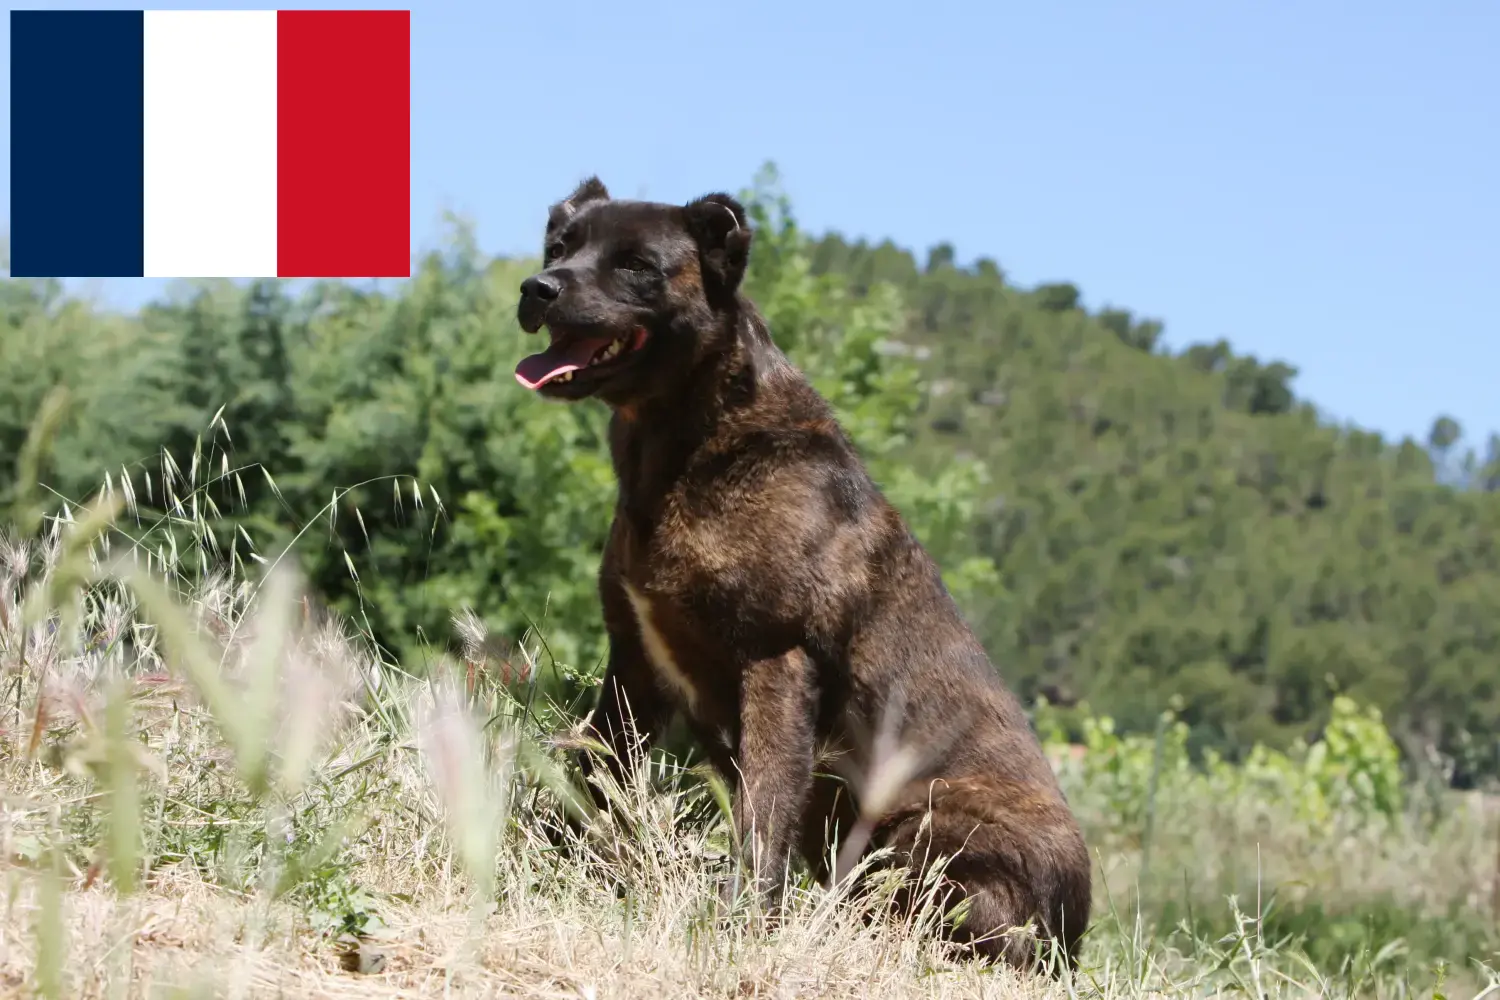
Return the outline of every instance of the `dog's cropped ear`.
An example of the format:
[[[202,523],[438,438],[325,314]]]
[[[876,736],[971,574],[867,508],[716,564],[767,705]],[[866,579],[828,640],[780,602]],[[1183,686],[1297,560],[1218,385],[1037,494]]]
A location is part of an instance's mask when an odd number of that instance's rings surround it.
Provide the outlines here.
[[[593,202],[610,200],[609,192],[597,176],[592,176],[580,184],[568,197],[549,208],[547,231],[549,235],[570,220],[587,204]]]
[[[743,279],[748,263],[752,236],[747,213],[739,202],[728,194],[714,193],[696,200],[683,207],[687,228],[697,242],[700,252],[700,265],[706,290],[712,295],[733,296]]]

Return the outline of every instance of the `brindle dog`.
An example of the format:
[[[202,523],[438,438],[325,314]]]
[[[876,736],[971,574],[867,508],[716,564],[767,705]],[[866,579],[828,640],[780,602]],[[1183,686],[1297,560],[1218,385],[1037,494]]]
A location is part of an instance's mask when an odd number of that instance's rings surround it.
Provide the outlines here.
[[[947,855],[944,883],[968,899],[968,914],[949,930],[952,940],[1025,969],[1043,948],[1013,930],[1027,924],[1071,966],[1090,911],[1090,860],[1078,826],[1026,719],[943,586],[938,569],[873,482],[826,402],[774,344],[763,318],[740,290],[753,237],[744,208],[731,196],[715,193],[682,206],[613,199],[593,177],[548,212],[543,270],[523,281],[517,317],[529,334],[548,327],[551,346],[519,363],[516,379],[549,399],[600,399],[614,410],[609,435],[619,494],[598,580],[609,644],[607,671],[591,725],[619,762],[636,736],[649,742],[679,710],[720,772],[735,788],[735,816],[756,888],[773,892],[795,850],[827,881],[832,834],[851,831],[865,809],[871,846],[887,845],[914,871]],[[896,742],[915,751],[920,766],[886,789],[872,817],[869,790],[884,725],[899,723]],[[819,755],[841,756],[852,785],[818,772]]]

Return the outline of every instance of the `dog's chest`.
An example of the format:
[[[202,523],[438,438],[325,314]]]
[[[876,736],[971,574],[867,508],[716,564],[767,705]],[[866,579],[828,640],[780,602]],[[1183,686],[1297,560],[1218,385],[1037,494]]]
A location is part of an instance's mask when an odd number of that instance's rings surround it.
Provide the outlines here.
[[[659,683],[691,717],[701,720],[717,719],[735,699],[734,650],[730,608],[739,606],[737,591],[731,587],[727,597],[721,576],[701,560],[700,546],[682,538],[682,523],[668,524],[647,535],[625,524],[617,525],[615,557],[618,577],[642,650]]]
[[[627,581],[624,585],[625,593],[635,616],[641,643],[645,654],[659,681],[679,698],[691,713],[695,713],[701,708],[697,685],[679,660],[688,643],[683,642],[680,631],[658,618],[658,607],[638,588]],[[669,636],[674,633],[677,649]]]
[[[624,443],[616,451],[620,492],[610,544],[610,562],[626,599],[645,656],[662,688],[675,698],[688,714],[699,721],[720,720],[738,702],[734,626],[747,606],[745,580],[738,564],[733,521],[727,517],[718,493],[691,468],[693,463],[684,457],[634,451]]]

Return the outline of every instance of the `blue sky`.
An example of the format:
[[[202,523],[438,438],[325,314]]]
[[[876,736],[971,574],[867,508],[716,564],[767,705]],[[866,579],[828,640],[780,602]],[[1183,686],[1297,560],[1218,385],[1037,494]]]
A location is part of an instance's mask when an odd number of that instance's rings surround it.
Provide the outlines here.
[[[1455,416],[1478,446],[1500,417],[1500,17],[1497,0],[1318,2],[1076,0],[1067,4],[830,2],[558,4],[459,2],[413,4],[413,234],[419,248],[438,241],[445,208],[472,216],[488,252],[533,250],[547,204],[594,171],[619,195],[674,200],[746,184],[763,161],[775,160],[804,226],[896,241],[919,251],[947,239],[965,260],[989,254],[1020,284],[1072,279],[1092,308],[1110,303],[1163,319],[1171,346],[1226,337],[1240,350],[1290,361],[1302,371],[1295,387],[1336,418],[1393,434],[1424,434],[1437,413]],[[114,280],[85,286],[108,303],[131,307],[160,292],[159,282]],[[405,6],[325,1],[307,6]],[[2,216],[9,220],[8,155]]]

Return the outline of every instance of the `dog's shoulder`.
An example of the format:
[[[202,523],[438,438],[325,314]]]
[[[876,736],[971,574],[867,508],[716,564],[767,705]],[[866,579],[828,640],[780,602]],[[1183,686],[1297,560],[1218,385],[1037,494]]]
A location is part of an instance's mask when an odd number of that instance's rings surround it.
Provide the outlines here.
[[[695,455],[686,480],[685,500],[705,513],[722,512],[749,502],[762,517],[779,521],[800,513],[807,516],[810,507],[829,507],[853,516],[876,498],[876,490],[851,439],[840,425],[830,405],[796,369],[786,366],[761,379],[754,402],[721,421],[715,431]]]

